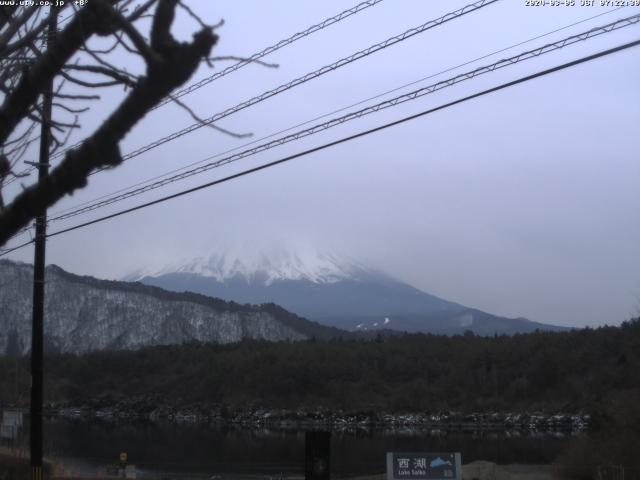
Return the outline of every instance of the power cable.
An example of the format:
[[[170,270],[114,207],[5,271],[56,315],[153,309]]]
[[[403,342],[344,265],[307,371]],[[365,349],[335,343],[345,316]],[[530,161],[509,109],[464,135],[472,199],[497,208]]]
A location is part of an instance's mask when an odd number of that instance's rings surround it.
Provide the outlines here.
[[[133,207],[49,234],[46,237],[51,237],[72,231],[142,209],[235,179],[323,150],[398,125],[468,101],[498,91],[559,71],[627,49],[640,45],[640,40],[637,40],[569,62],[505,83],[462,98],[389,123],[306,150],[260,166],[256,167],[167,196]]]
[[[177,91],[172,94],[173,98],[178,98],[188,94],[204,86],[245,66],[255,62],[261,58],[314,33],[324,29],[347,18],[375,5],[382,2],[384,0],[367,0],[309,27],[306,29],[276,43],[228,67],[182,89]],[[76,148],[83,143],[79,142],[71,146],[52,155],[52,159],[58,158],[71,149]],[[171,98],[167,97],[157,105],[150,110],[154,110],[172,101]],[[59,22],[62,23],[74,16],[73,13]]]
[[[640,14],[638,14],[566,38],[519,54],[499,61],[487,66],[483,66],[447,79],[345,115],[327,121],[229,156],[184,172],[126,192],[72,211],[52,217],[50,222],[63,220],[121,201],[184,179],[270,149],[317,133],[358,118],[416,99],[481,75],[548,53],[561,49],[578,42],[587,40],[606,33],[635,24],[640,23]]]
[[[321,115],[246,143],[181,167],[122,188],[112,192],[58,211],[53,215],[59,215],[86,205],[91,204],[103,199],[148,183],[189,168],[207,161],[238,150],[290,131],[326,117],[338,113],[398,91],[408,87],[468,65],[503,52],[558,32],[594,19],[614,12],[625,7],[618,7],[611,10],[595,15],[531,38],[501,49],[448,68],[411,82],[357,102]]]
[[[32,239],[26,242],[12,248],[8,249],[0,249],[0,257],[7,255],[11,253],[24,247],[34,243],[36,241]]]
[[[294,42],[312,34],[379,3],[384,0],[368,0],[312,26],[287,38],[280,41],[273,45],[269,46],[245,59],[191,85],[177,91],[172,94],[173,98],[178,98],[188,94],[216,80],[245,66]],[[167,97],[152,109],[153,110],[171,102],[171,98]]]
[[[495,92],[587,62],[640,45],[640,39],[586,56],[554,67],[525,76],[447,103],[404,118],[327,143],[247,170],[170,195],[133,207],[80,224],[48,234],[47,237],[53,237],[98,223],[161,203],[257,172],[343,143],[381,131],[386,129],[451,107]],[[0,253],[1,257],[7,253]]]
[[[84,208],[77,208],[69,213],[53,216],[50,221],[57,221],[73,217],[146,192],[216,167],[258,153],[255,149],[262,151],[317,132],[365,115],[421,96],[474,77],[482,73],[487,73],[501,67],[510,65],[534,56],[551,51],[551,47],[561,48],[581,40],[585,40],[604,33],[637,23],[640,15],[637,15],[608,24],[564,39],[501,61],[489,66],[479,68],[471,72],[464,73],[455,77],[424,88],[353,113],[297,133],[257,147],[219,161],[183,173],[149,185],[145,187],[132,190],[124,194],[100,202],[96,202]],[[31,227],[26,227],[15,234],[15,236],[28,231]],[[214,158],[223,154],[218,154],[209,158]],[[420,96],[415,94],[424,91]]]
[[[498,0],[479,0],[473,3],[416,27],[359,51],[314,71],[304,75],[227,109],[182,129],[139,148],[123,156],[123,161],[131,159],[159,146],[177,139],[185,135],[254,105],[342,67],[431,29],[497,2]],[[91,175],[98,173],[107,169],[103,168],[92,172]],[[65,148],[60,154],[69,150]]]

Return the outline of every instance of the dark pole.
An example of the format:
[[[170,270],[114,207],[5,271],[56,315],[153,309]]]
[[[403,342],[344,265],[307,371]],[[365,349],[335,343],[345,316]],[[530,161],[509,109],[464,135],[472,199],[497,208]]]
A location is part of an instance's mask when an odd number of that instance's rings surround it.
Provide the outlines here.
[[[305,435],[305,480],[330,480],[330,447],[331,433],[328,431],[307,431]]]
[[[43,329],[44,307],[45,268],[46,226],[46,208],[42,208],[36,218],[34,266],[33,305],[31,359],[30,423],[30,444],[31,480],[43,480],[42,466],[43,462],[43,429],[42,420],[43,398]],[[50,130],[53,90],[53,79],[43,90],[43,99],[41,131],[38,170],[38,180],[42,181],[48,174],[49,163]],[[57,28],[57,13],[52,5],[48,31],[47,47],[49,48],[54,40]]]

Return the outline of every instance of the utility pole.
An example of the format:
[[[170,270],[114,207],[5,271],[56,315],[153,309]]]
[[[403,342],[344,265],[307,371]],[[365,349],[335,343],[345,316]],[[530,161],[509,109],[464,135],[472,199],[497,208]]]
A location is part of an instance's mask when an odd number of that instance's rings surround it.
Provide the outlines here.
[[[31,362],[30,419],[30,448],[31,480],[43,480],[43,426],[42,421],[43,399],[43,340],[45,277],[45,256],[47,211],[44,207],[36,217],[34,266],[33,305],[32,330]],[[48,175],[51,119],[53,92],[53,78],[43,91],[42,100],[42,118],[38,167],[38,180],[41,181]],[[56,7],[51,6],[48,30],[47,48],[49,49],[55,40],[57,25],[57,16]]]

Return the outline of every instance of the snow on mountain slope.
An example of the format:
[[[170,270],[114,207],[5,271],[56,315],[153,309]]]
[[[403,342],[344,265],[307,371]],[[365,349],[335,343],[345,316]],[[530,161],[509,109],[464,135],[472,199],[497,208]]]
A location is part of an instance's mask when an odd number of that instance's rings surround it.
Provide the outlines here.
[[[318,284],[328,284],[355,278],[367,269],[352,260],[333,254],[320,252],[312,248],[298,244],[285,246],[276,244],[254,248],[245,243],[235,245],[223,251],[219,250],[207,255],[179,261],[155,271],[138,270],[127,276],[127,280],[139,280],[145,277],[158,277],[171,273],[193,274],[223,282],[228,280],[241,278],[249,284],[257,283],[269,286],[276,281],[289,280],[304,280]]]
[[[267,247],[255,247],[246,242],[226,249],[220,247],[210,254],[180,261],[155,272],[137,272],[135,279],[143,283],[179,292],[190,291],[241,303],[258,304],[273,302],[301,316],[325,325],[353,331],[366,331],[378,329],[389,329],[403,331],[440,333],[461,333],[468,329],[480,334],[511,333],[556,328],[522,319],[511,319],[493,315],[429,294],[379,271],[340,255],[319,252],[310,247],[285,242]]]
[[[314,336],[320,338],[334,334],[329,329],[295,316],[275,306],[254,306],[233,304],[220,300],[187,293],[176,293],[135,283],[109,281],[73,275],[55,266],[49,266],[46,271],[45,318],[45,348],[54,351],[78,353],[94,350],[113,349],[134,349],[151,345],[180,344],[186,342],[204,342],[227,343],[249,338],[274,341],[287,340],[300,340]],[[26,354],[30,345],[31,327],[33,266],[0,259],[0,353]]]

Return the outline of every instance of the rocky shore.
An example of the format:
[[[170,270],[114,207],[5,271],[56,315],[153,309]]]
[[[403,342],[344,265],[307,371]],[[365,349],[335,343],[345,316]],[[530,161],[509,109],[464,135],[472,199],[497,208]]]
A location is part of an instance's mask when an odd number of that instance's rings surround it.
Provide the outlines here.
[[[59,404],[45,405],[44,414],[52,417],[75,418],[101,418],[107,420],[125,420],[172,421],[180,423],[194,423],[199,422],[233,426],[270,428],[275,429],[325,428],[337,430],[357,427],[370,428],[392,428],[415,427],[452,430],[507,430],[578,432],[589,430],[591,418],[586,413],[548,412],[494,412],[468,413],[452,411],[436,412],[390,413],[370,411],[334,411],[322,408],[304,408],[293,410],[258,408],[234,408],[229,406],[197,404],[186,406],[170,406],[148,398],[130,398],[113,402],[102,400],[94,400],[81,405]]]

